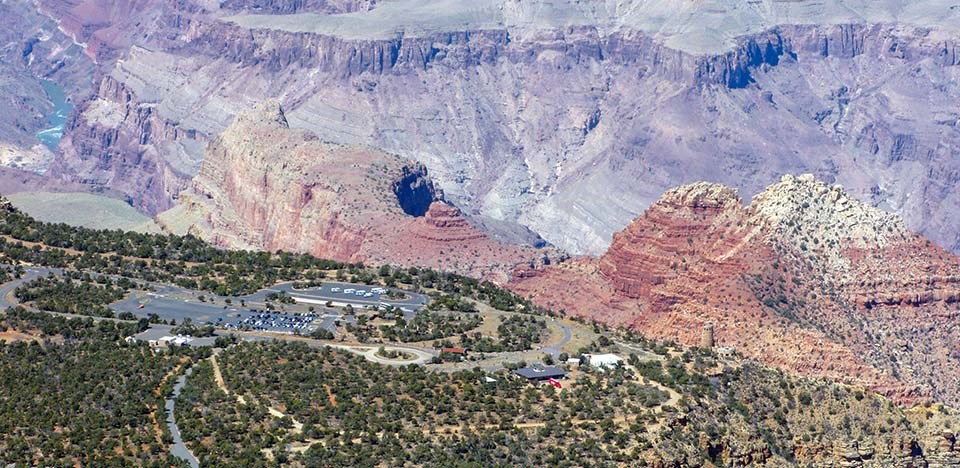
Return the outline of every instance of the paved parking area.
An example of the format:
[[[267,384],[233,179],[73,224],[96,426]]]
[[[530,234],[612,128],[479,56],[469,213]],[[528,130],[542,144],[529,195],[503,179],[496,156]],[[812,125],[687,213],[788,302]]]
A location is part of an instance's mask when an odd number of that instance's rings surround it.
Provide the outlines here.
[[[356,318],[337,310],[325,307],[327,303],[342,307],[349,304],[358,309],[374,306],[390,305],[401,308],[406,319],[410,320],[427,302],[426,296],[407,292],[407,297],[400,300],[393,300],[386,297],[385,290],[373,287],[336,282],[325,283],[322,287],[295,289],[288,283],[265,289],[251,295],[231,298],[206,295],[207,301],[199,300],[200,294],[167,285],[157,285],[156,291],[141,296],[128,298],[110,305],[117,312],[129,312],[138,317],[148,317],[153,313],[163,321],[175,320],[178,325],[188,318],[196,325],[211,324],[219,328],[231,330],[241,329],[259,331],[308,334],[320,328],[335,332],[337,320],[356,325]],[[266,310],[257,305],[265,303],[270,293],[284,293],[302,305],[315,306],[318,310],[314,312],[294,311],[279,312]]]

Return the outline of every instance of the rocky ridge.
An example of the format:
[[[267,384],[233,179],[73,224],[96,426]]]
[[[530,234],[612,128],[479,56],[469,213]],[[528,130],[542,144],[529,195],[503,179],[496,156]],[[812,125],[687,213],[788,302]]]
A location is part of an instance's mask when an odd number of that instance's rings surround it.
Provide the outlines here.
[[[281,98],[295,127],[306,128],[329,142],[370,145],[424,163],[450,200],[469,214],[525,226],[567,251],[600,255],[609,245],[612,236],[671,186],[708,179],[754,195],[785,173],[811,172],[832,183],[843,183],[851,196],[899,214],[910,228],[951,249],[960,248],[960,234],[949,216],[960,204],[955,159],[948,149],[960,144],[956,113],[958,44],[950,29],[914,27],[917,7],[940,8],[930,2],[893,8],[904,24],[879,23],[877,9],[841,25],[817,24],[816,15],[830,13],[835,3],[811,5],[800,14],[766,16],[735,3],[723,6],[750,27],[720,42],[724,50],[699,51],[670,35],[645,30],[644,9],[628,8],[612,13],[599,6],[595,18],[627,18],[615,29],[581,19],[560,27],[527,28],[533,1],[524,1],[505,14],[516,19],[476,29],[401,27],[381,36],[359,29],[304,30],[297,25],[385,17],[399,2],[328,18],[323,14],[245,15],[249,23],[215,7],[157,7],[163,17],[104,74],[124,84],[134,98],[115,107],[114,115],[133,115],[142,106],[152,107],[159,132],[122,131],[106,151],[115,154],[108,164],[90,164],[98,155],[70,149],[90,146],[78,141],[68,146],[55,174],[62,179],[106,184],[128,193],[140,209],[153,214],[173,205],[176,188],[186,186],[199,168],[205,142],[215,138],[236,114],[263,97]],[[158,179],[146,189],[111,176],[157,148],[169,155],[138,170]],[[84,103],[66,139],[101,140],[113,129],[82,116],[102,110]],[[674,6],[697,17],[715,18],[698,3]],[[490,8],[476,5],[463,24],[469,25]],[[774,2],[770,11],[798,6]],[[440,13],[423,10],[427,23]],[[802,18],[801,24],[779,23],[787,18]]]
[[[955,256],[905,229],[897,218],[848,198],[845,192],[808,176],[787,176],[754,198],[746,207],[734,190],[716,184],[698,183],[673,189],[615,237],[610,250],[598,259],[582,258],[553,267],[518,270],[513,286],[519,293],[528,294],[543,305],[610,324],[631,327],[650,335],[696,345],[704,324],[713,323],[720,344],[735,347],[749,357],[806,374],[824,376],[878,390],[904,403],[930,397],[954,402],[960,385],[960,362],[950,355],[960,334],[960,313],[957,306],[960,263]]]
[[[202,168],[190,187],[181,193],[178,205],[157,217],[169,231],[194,233],[218,245],[235,248],[305,252],[342,261],[384,263],[408,266],[428,266],[481,276],[501,277],[515,262],[536,259],[543,255],[533,248],[502,245],[471,225],[458,209],[443,202],[422,165],[370,148],[323,142],[309,132],[290,128],[278,102],[264,102],[241,116],[209,146]]]

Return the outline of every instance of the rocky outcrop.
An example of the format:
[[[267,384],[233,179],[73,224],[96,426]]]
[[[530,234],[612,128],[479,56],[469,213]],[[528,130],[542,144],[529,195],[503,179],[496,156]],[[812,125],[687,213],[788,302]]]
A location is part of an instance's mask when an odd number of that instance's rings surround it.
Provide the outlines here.
[[[438,241],[446,240],[467,241],[483,238],[484,234],[469,223],[463,216],[460,210],[450,205],[440,202],[435,202],[430,205],[429,210],[425,213],[424,224],[429,230],[414,234],[423,239]]]
[[[544,253],[533,248],[499,244],[471,225],[458,209],[440,201],[423,166],[370,148],[322,142],[309,132],[290,128],[280,105],[276,101],[263,103],[243,114],[209,146],[201,170],[188,189],[181,193],[179,203],[158,217],[165,229],[179,233],[192,232],[219,245],[236,248],[305,252],[342,261],[434,267],[473,275],[500,278],[515,264],[541,258]],[[419,202],[429,206],[419,216],[406,211],[412,206],[419,209]]]
[[[957,65],[957,39],[947,30],[816,17],[823,5],[805,3],[802,25],[783,24],[795,15],[776,13],[792,3],[772,2],[763,28],[735,14],[745,9],[730,7],[732,25],[742,20],[744,35],[730,42],[727,27],[677,27],[669,19],[702,17],[701,3],[677,5],[660,15],[606,11],[604,5],[582,21],[550,23],[549,7],[532,19],[526,2],[475,6],[481,12],[459,22],[420,28],[392,3],[358,11],[332,19],[321,12],[286,15],[235,15],[239,11],[307,10],[322,5],[355,5],[349,2],[233,2],[218,5],[153,0],[145,11],[162,11],[158,21],[141,21],[149,29],[108,72],[134,93],[137,105],[152,105],[158,119],[206,142],[224,130],[236,113],[266,96],[281,98],[295,127],[306,128],[328,141],[372,146],[425,163],[449,200],[469,213],[529,228],[553,244],[573,253],[602,254],[619,231],[670,187],[698,180],[718,181],[752,196],[787,172],[809,172],[847,187],[851,196],[898,213],[910,227],[949,249],[960,248],[960,231],[948,216],[960,206],[957,162],[948,149],[960,144],[956,101],[958,89],[949,71]],[[167,188],[185,184],[170,175],[196,173],[204,146],[166,131],[151,133],[148,145],[164,149],[174,162],[105,170],[161,173]],[[91,156],[77,152],[65,154],[61,173],[71,179],[114,184],[152,212],[173,203],[174,189],[142,191],[123,186],[123,179],[91,174]],[[116,167],[142,158],[136,132],[122,132],[109,148]],[[81,124],[68,132],[67,140],[101,137]],[[652,34],[648,23],[662,20],[671,24],[658,36]],[[354,17],[368,28],[334,27]],[[424,12],[426,20],[449,13],[447,8]],[[396,16],[398,28],[375,28]],[[704,40],[715,33],[724,36],[714,44]],[[504,20],[483,22],[486,12]],[[81,107],[81,115],[98,109]]]
[[[733,346],[751,358],[810,375],[826,376],[876,390],[904,403],[931,397],[955,403],[960,390],[960,363],[949,354],[959,338],[960,318],[957,308],[960,259],[907,230],[897,217],[850,199],[845,191],[807,176],[786,176],[744,205],[733,190],[716,184],[698,183],[673,189],[615,237],[609,251],[597,260],[584,259],[539,269],[517,271],[513,285],[517,291],[530,295],[541,304],[603,322],[635,328],[645,334],[696,345],[705,324],[712,322],[719,345]]]
[[[102,65],[110,65],[129,48],[140,40],[147,31],[169,38],[172,32],[183,25],[181,19],[198,15],[205,11],[204,2],[172,0],[39,0],[36,3],[39,11],[57,21],[59,29],[70,36],[74,42],[83,47],[86,54]]]
[[[709,245],[694,244],[693,240],[709,237],[716,231],[726,232],[724,225],[743,217],[743,204],[734,190],[718,184],[698,183],[671,190],[644,215],[643,221],[633,223],[615,236],[610,249],[599,261],[600,270],[619,293],[627,297],[637,298],[649,295],[654,287],[691,272],[687,265],[677,265],[677,258],[697,257],[711,262],[714,267],[726,266],[725,270],[734,272],[743,270],[742,258],[729,252],[744,239],[743,234],[728,232]],[[660,306],[666,308],[678,300],[685,300],[684,294],[661,298]]]

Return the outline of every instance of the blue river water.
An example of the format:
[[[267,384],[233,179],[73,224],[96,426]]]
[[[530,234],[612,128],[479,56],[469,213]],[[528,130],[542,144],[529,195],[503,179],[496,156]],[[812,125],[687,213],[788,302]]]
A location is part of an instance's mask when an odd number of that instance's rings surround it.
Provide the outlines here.
[[[41,84],[48,98],[54,105],[52,112],[46,116],[49,126],[35,134],[41,143],[48,147],[51,151],[55,151],[63,134],[66,122],[70,114],[73,110],[73,105],[68,101],[63,87],[55,82],[48,80],[41,80]]]

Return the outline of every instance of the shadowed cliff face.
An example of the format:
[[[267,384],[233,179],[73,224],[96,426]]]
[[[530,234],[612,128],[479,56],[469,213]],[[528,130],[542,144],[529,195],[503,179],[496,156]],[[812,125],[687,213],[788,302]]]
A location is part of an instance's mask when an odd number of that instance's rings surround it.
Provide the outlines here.
[[[291,128],[278,102],[268,100],[239,115],[230,126],[208,145],[205,159],[197,177],[179,195],[178,204],[157,216],[160,223],[170,231],[181,233],[191,232],[218,245],[235,248],[303,252],[342,261],[431,267],[478,276],[502,279],[517,262],[536,262],[553,251],[501,244],[473,225],[457,208],[441,201],[423,165],[367,147],[322,142],[313,133]]]
[[[423,165],[419,164],[414,166],[404,166],[400,177],[393,182],[393,191],[397,198],[399,205],[405,213],[411,216],[420,217],[425,215],[433,202],[440,198],[436,192],[433,182],[427,178],[426,169]]]
[[[182,7],[149,26],[163,32],[146,36],[144,48],[132,48],[108,75],[127,92],[94,96],[80,107],[55,173],[64,179],[99,182],[128,193],[140,208],[152,213],[167,208],[199,168],[204,144],[222,131],[236,113],[265,97],[281,96],[292,127],[308,129],[325,141],[368,145],[424,163],[448,199],[470,214],[526,226],[549,242],[574,253],[601,254],[617,232],[671,186],[701,180],[725,183],[750,196],[788,172],[813,172],[823,179],[842,183],[854,197],[902,215],[909,227],[954,250],[960,246],[960,226],[949,218],[960,206],[960,163],[951,150],[960,146],[958,47],[953,33],[888,24],[778,26],[739,38],[724,52],[694,53],[669,47],[655,38],[631,28],[605,30],[589,24],[517,32],[507,27],[371,37],[323,34],[266,27],[251,28],[217,18],[222,12],[191,13]],[[299,15],[287,15],[279,20],[294,22]]]

